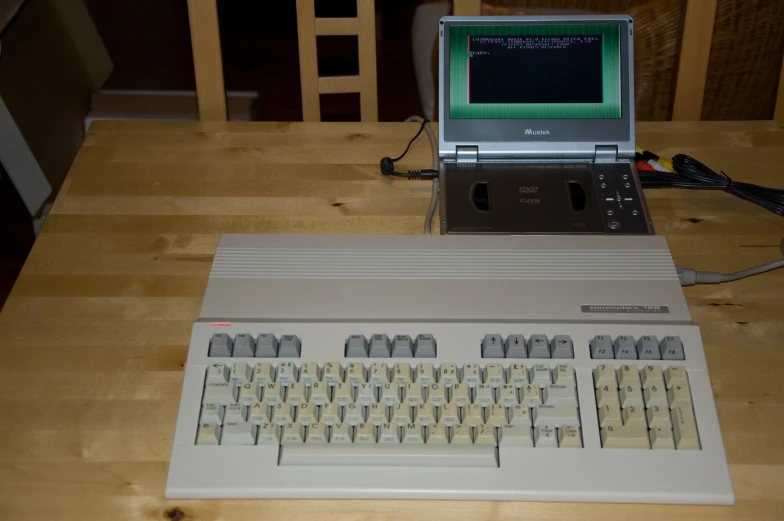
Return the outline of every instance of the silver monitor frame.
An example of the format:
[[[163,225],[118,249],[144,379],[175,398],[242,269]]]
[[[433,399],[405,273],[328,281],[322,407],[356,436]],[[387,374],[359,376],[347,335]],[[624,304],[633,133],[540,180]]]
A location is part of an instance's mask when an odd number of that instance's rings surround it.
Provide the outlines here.
[[[633,157],[635,152],[633,21],[629,15],[561,15],[557,16],[482,16],[478,17],[446,16],[439,21],[439,154],[442,159],[456,159],[458,146],[478,147],[480,158],[503,160],[518,159],[577,159],[594,157],[597,146],[617,146],[619,157]],[[550,24],[616,24],[620,26],[622,118],[616,119],[450,119],[449,114],[449,66],[448,51],[450,25],[517,25],[521,24],[535,25]],[[545,142],[540,135],[525,135],[525,129],[548,129],[551,133]]]

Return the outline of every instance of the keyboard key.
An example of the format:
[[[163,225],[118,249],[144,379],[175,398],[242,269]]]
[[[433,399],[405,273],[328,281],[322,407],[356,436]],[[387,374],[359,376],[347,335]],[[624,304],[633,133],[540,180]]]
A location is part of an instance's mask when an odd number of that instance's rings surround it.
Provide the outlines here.
[[[621,410],[618,403],[606,403],[598,408],[599,427],[605,427],[611,424],[618,424],[622,423]]]
[[[239,422],[225,422],[222,428],[221,439],[221,445],[256,445],[257,426],[249,422],[241,421]]]
[[[573,367],[571,364],[560,364],[555,367],[553,374],[553,380],[555,384],[564,385],[570,385],[574,387],[576,384],[575,375]]]
[[[574,357],[573,346],[572,339],[567,335],[555,335],[551,342],[551,358],[558,359],[573,359]]]
[[[233,364],[230,373],[230,379],[233,384],[239,386],[251,382],[253,378],[253,369],[246,363],[242,362]]]
[[[506,407],[498,404],[494,404],[485,409],[485,423],[494,426],[499,427],[508,423],[507,418],[506,411]]]
[[[664,376],[660,365],[646,365],[642,372],[642,385],[644,389],[654,385],[664,388]]]
[[[660,344],[662,359],[667,360],[685,360],[685,352],[680,337],[676,336],[665,336]]]
[[[414,355],[417,358],[437,358],[437,350],[436,341],[432,334],[419,334],[416,338],[415,342]]]
[[[675,443],[678,450],[693,449],[700,449],[696,423],[691,406],[678,405],[672,408],[671,415]]]
[[[299,444],[304,442],[305,432],[305,426],[298,423],[287,423],[283,428],[280,444],[282,445],[293,444]]]
[[[438,415],[438,423],[440,423],[449,426],[461,423],[460,422],[459,412],[459,408],[455,403],[450,403],[444,405],[439,408]]]
[[[595,395],[597,407],[601,408],[607,405],[611,406],[620,407],[620,400],[618,392],[615,386],[610,386],[606,385],[597,388]]]
[[[272,407],[272,423],[283,425],[294,421],[294,415],[295,407],[285,401],[281,403],[278,403]]]
[[[416,406],[424,402],[424,391],[422,385],[418,383],[407,383],[404,388],[404,402],[411,406]]]
[[[327,362],[324,366],[322,373],[322,378],[325,383],[331,386],[334,386],[344,381],[344,375],[343,368],[340,362]]]
[[[282,335],[279,342],[278,357],[286,357],[299,358],[301,355],[301,340],[295,335]]]
[[[346,369],[345,375],[345,379],[347,383],[355,387],[357,387],[361,384],[366,383],[366,378],[364,365],[360,362],[355,362],[353,363],[349,363]]]
[[[447,427],[442,424],[435,424],[427,427],[426,440],[427,444],[439,445],[443,445],[448,444],[447,431]]]
[[[471,429],[468,425],[462,424],[458,424],[450,428],[450,444],[457,445],[469,445],[473,443],[471,433]]]
[[[248,421],[257,425],[261,425],[271,423],[270,406],[265,402],[256,402],[249,405],[249,414]]]
[[[417,423],[410,423],[403,426],[402,444],[424,444],[424,430],[422,425]]]
[[[559,427],[563,425],[570,425],[579,424],[579,415],[576,407],[567,405],[539,405],[533,409],[533,422],[534,426],[548,425],[554,427]]]
[[[288,386],[286,396],[286,401],[292,405],[297,406],[307,401],[307,394],[308,388],[304,384],[300,383],[293,383]]]
[[[258,335],[256,343],[255,357],[271,358],[276,358],[278,355],[278,345],[277,338],[272,333],[263,333]]]
[[[212,363],[207,368],[206,383],[226,383],[229,381],[230,373],[226,365],[222,363]]]
[[[534,428],[534,443],[537,448],[558,447],[555,428],[548,425],[541,425]]]
[[[483,338],[481,345],[481,354],[482,358],[504,358],[504,345],[501,336],[497,334],[488,334]]]
[[[650,443],[648,431],[644,424],[635,423],[629,425],[611,424],[601,429],[600,439],[604,448],[631,448],[650,449]]]
[[[484,423],[483,412],[483,407],[477,404],[470,404],[462,408],[462,424],[467,425],[473,427]]]
[[[364,383],[359,385],[356,390],[357,394],[356,398],[356,402],[364,406],[368,406],[372,404],[376,403],[376,386],[371,383]]]
[[[202,403],[214,403],[222,405],[229,405],[237,402],[238,392],[238,388],[230,383],[209,383],[206,384]]]
[[[462,371],[462,378],[461,383],[465,384],[472,388],[481,383],[481,371],[480,367],[476,364],[464,364]]]
[[[688,384],[688,379],[685,367],[679,366],[671,366],[665,370],[665,380],[667,389],[669,389],[676,385]]]
[[[647,422],[646,418],[645,409],[641,407],[632,405],[633,406],[625,407],[622,411],[622,419],[624,425],[635,424],[639,424],[644,425],[647,429]]]
[[[591,358],[598,359],[614,359],[614,354],[611,337],[607,335],[596,335],[590,342],[590,348]]]
[[[205,424],[205,423],[214,424],[222,424],[224,416],[224,408],[222,405],[213,403],[204,403],[202,407],[200,415],[200,423]]]
[[[496,446],[496,430],[494,426],[490,425],[480,425],[476,427],[474,437],[474,445],[481,445]]]
[[[427,401],[435,406],[440,406],[447,403],[447,393],[446,389],[444,385],[440,383],[431,383],[427,389]]]
[[[413,349],[413,343],[409,335],[395,335],[393,340],[392,349],[392,358],[411,358],[414,356]]]
[[[512,334],[507,337],[505,344],[505,358],[527,358],[527,349],[525,340],[523,334]]]
[[[219,445],[221,436],[221,426],[216,424],[207,423],[203,423],[199,425],[196,442],[197,445]]]
[[[535,364],[532,369],[531,374],[531,382],[537,385],[542,388],[552,383],[551,377],[550,370],[549,366],[544,364]]]
[[[211,357],[231,357],[233,345],[231,337],[225,333],[216,333],[212,335],[209,345],[208,356]]]
[[[679,406],[691,408],[691,395],[688,383],[682,383],[674,386],[667,391],[667,396],[670,408],[673,409],[677,406]]]
[[[531,434],[531,427],[526,425],[505,425],[499,429],[499,446],[518,446],[533,447],[533,440]]]
[[[390,382],[389,375],[389,368],[385,362],[376,362],[371,365],[368,374],[368,378],[370,382],[379,387]]]
[[[380,389],[380,396],[379,401],[383,403],[388,406],[391,406],[400,403],[400,387],[395,383],[388,383],[383,385]]]
[[[379,429],[379,433],[378,444],[390,444],[395,445],[400,443],[400,440],[398,426],[395,424],[383,424]]]
[[[614,367],[608,364],[601,364],[593,371],[594,379],[594,384],[596,389],[606,386],[613,388],[617,388],[617,379]]]
[[[242,404],[232,404],[225,407],[225,422],[243,422],[247,420],[246,411],[246,406]]]
[[[375,428],[372,424],[366,423],[361,423],[354,427],[354,444],[376,444]]]
[[[641,382],[639,372],[635,365],[622,365],[618,371],[618,381],[619,389],[626,386],[641,387]]]
[[[439,382],[448,388],[455,384],[459,382],[459,372],[456,364],[452,363],[444,363],[439,366]]]
[[[643,395],[645,403],[645,406],[649,408],[654,405],[659,405],[665,408],[668,408],[668,403],[667,392],[662,381],[657,384],[653,384],[646,388],[644,388]]]
[[[316,382],[321,380],[319,365],[314,362],[304,362],[300,367],[299,381],[308,387],[312,386]]]
[[[234,339],[233,357],[254,357],[255,353],[255,340],[250,334],[244,333],[246,334],[237,334]]]
[[[550,354],[549,343],[546,335],[538,334],[530,336],[528,343],[528,353],[530,358],[550,358]]]
[[[291,362],[284,362],[279,364],[277,372],[277,382],[284,386],[287,386],[293,383],[298,381],[298,374],[297,367]]]
[[[429,403],[423,403],[416,406],[415,410],[414,419],[415,422],[426,426],[436,423],[436,413],[433,404]]]
[[[668,427],[664,428],[660,427],[650,429],[649,433],[652,449],[660,449],[671,450],[675,449],[672,430]]]
[[[328,403],[320,407],[321,409],[320,416],[321,414],[320,422],[329,425],[339,424],[342,420],[341,415],[341,407],[336,403]]]
[[[564,425],[558,429],[558,445],[562,448],[582,448],[582,442],[581,438],[580,427],[576,425]]]
[[[519,388],[529,383],[527,368],[521,364],[513,364],[506,370],[506,378],[509,386]]]
[[[615,359],[637,359],[637,351],[633,336],[623,335],[619,335],[615,340],[613,344]]]
[[[494,391],[493,387],[488,384],[479,384],[474,390],[474,394],[473,403],[485,407],[491,404],[495,403],[494,396]]]
[[[363,335],[350,335],[346,341],[345,346],[345,351],[344,356],[347,358],[363,358],[368,356],[368,343],[366,337]]]
[[[386,334],[373,334],[371,338],[369,352],[369,358],[390,358],[390,340]]]
[[[408,404],[402,403],[394,405],[391,409],[391,422],[399,425],[403,425],[412,422],[412,408]]]
[[[535,384],[530,384],[522,388],[521,404],[530,407],[535,407],[541,404],[541,394],[539,386]]]
[[[435,370],[432,363],[418,363],[415,369],[415,381],[424,387],[426,387],[433,383],[436,383],[436,375]]]
[[[390,421],[388,413],[388,407],[384,404],[375,403],[368,407],[368,413],[367,422],[373,425],[380,425],[386,423]]]
[[[519,404],[519,399],[517,389],[514,385],[509,384],[505,384],[501,386],[497,389],[498,397],[498,403],[504,406],[509,407]]]
[[[280,441],[280,434],[283,428],[271,423],[260,425],[258,432],[257,445],[279,445]]]
[[[348,383],[339,383],[333,387],[333,391],[332,402],[336,403],[339,405],[344,406],[354,402],[354,387]]]
[[[411,367],[409,363],[396,363],[393,367],[392,373],[392,377],[393,383],[396,383],[399,387],[403,387],[412,382],[413,380]]]
[[[646,415],[648,424],[651,429],[656,428],[671,429],[672,425],[670,411],[668,406],[663,406],[655,405],[646,409]]]
[[[505,370],[501,364],[486,364],[484,371],[484,376],[483,380],[485,384],[489,384],[493,387],[497,387],[505,383]]]
[[[509,424],[517,426],[518,425],[531,426],[530,408],[526,405],[519,405],[508,408],[509,418]]]
[[[322,466],[328,468],[333,467],[370,467],[381,468],[385,467],[460,468],[498,468],[498,463],[495,447],[487,445],[415,444],[400,445],[398,440],[390,444],[368,445],[356,443],[327,448],[305,444],[283,446],[280,451],[280,465],[305,467]]]
[[[345,406],[343,412],[343,422],[353,426],[365,422],[364,406],[352,403]]]
[[[578,406],[577,396],[575,387],[571,385],[549,384],[543,388],[543,403],[549,405],[570,405],[576,407]]]
[[[268,403],[273,406],[279,403],[283,402],[285,395],[285,387],[278,383],[269,383],[264,386],[263,391],[263,399]]]
[[[620,388],[619,394],[621,405],[624,408],[634,405],[643,408],[643,400],[641,388],[634,386],[626,386]]]
[[[323,405],[329,402],[329,394],[330,388],[328,384],[324,382],[315,382],[310,388],[309,402],[313,404],[318,406]]]
[[[659,344],[658,339],[654,336],[647,336],[647,335],[639,338],[637,342],[637,346],[638,358],[642,360],[661,360],[661,353],[659,349]]]
[[[255,365],[254,372],[253,381],[255,381],[257,386],[261,387],[265,386],[269,383],[275,383],[275,373],[274,369],[270,363],[264,362],[262,363],[258,363]]]
[[[323,444],[328,442],[328,427],[324,424],[315,422],[307,424],[305,443],[318,444]]]

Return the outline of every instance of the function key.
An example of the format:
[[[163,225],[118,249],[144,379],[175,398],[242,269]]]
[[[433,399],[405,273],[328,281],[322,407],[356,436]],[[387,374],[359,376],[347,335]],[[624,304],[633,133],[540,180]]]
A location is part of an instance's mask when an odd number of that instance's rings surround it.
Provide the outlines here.
[[[481,352],[482,358],[504,358],[504,350],[502,337],[497,334],[487,334],[484,338],[481,344]]]
[[[278,356],[278,343],[276,338],[273,334],[267,333],[263,333],[258,335],[257,337],[255,357],[274,358]]]
[[[231,357],[232,353],[233,343],[231,337],[225,333],[216,333],[212,335],[209,345],[208,357]]]
[[[255,349],[255,339],[249,334],[246,333],[242,334],[237,334],[234,339],[233,357],[253,357]]]
[[[359,357],[366,357],[368,354],[368,343],[366,337],[363,335],[350,335],[347,340],[345,346],[345,351],[344,356],[348,358]]]
[[[413,344],[410,335],[395,335],[393,340],[392,351],[392,357],[403,358],[410,358],[414,356],[413,351]]]
[[[590,346],[591,358],[598,359],[613,359],[614,355],[612,341],[611,337],[608,335],[596,335],[590,342]]]
[[[642,360],[660,360],[661,356],[658,339],[654,336],[641,336],[637,342],[637,346],[638,358]]]
[[[390,357],[390,342],[389,337],[385,334],[372,334],[370,342],[369,357],[374,358],[386,358]]]
[[[637,351],[633,336],[623,335],[619,335],[615,340],[613,345],[615,357],[617,359],[637,359]]]
[[[527,354],[526,343],[523,334],[512,334],[507,337],[505,345],[505,350],[506,358],[527,358]]]
[[[278,357],[288,357],[299,358],[301,354],[301,340],[295,335],[282,335],[279,344]]]
[[[661,355],[664,360],[685,360],[685,355],[683,346],[679,336],[667,336],[660,342]]]
[[[415,342],[414,355],[417,358],[437,358],[436,342],[434,336],[431,334],[419,334],[416,338]]]

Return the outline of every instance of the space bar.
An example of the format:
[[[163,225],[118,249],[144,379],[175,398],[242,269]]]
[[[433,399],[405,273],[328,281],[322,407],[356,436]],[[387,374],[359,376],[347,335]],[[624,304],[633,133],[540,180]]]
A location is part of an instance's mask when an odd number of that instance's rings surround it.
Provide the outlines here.
[[[278,465],[283,466],[359,466],[404,467],[499,467],[495,446],[481,445],[367,445],[298,444],[280,446]]]

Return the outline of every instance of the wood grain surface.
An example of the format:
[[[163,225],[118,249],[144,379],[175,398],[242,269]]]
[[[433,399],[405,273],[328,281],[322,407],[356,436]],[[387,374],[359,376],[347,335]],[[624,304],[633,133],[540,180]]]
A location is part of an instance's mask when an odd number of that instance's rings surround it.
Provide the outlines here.
[[[95,122],[91,129],[0,318],[0,520],[298,520],[565,520],[784,520],[784,270],[728,284],[685,288],[693,318],[700,324],[737,499],[735,507],[690,507],[630,505],[470,502],[364,501],[166,501],[163,494],[191,326],[197,315],[220,232],[420,234],[431,188],[428,182],[382,179],[377,168],[380,157],[398,155],[417,128],[417,123],[193,123]],[[667,236],[676,262],[698,269],[732,271],[779,258],[784,219],[721,191],[649,190],[647,194],[657,233]],[[637,143],[664,156],[685,152],[736,179],[784,188],[784,126],[775,122],[665,122],[639,124]],[[400,168],[428,167],[430,154],[426,139],[419,140]]]

